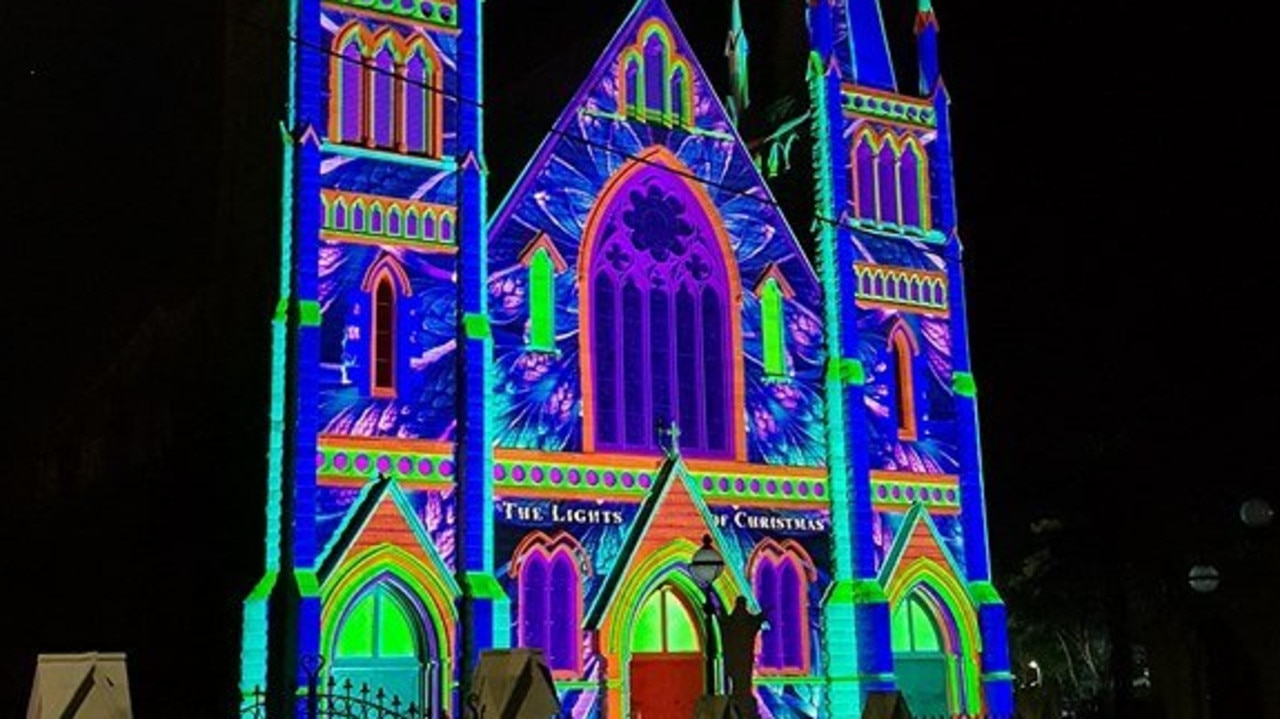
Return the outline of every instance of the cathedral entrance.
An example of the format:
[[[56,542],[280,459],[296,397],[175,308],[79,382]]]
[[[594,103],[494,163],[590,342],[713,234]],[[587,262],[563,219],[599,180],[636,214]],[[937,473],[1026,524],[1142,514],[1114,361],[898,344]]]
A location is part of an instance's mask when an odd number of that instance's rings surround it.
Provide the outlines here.
[[[668,584],[653,592],[644,603],[637,617],[631,642],[630,687],[632,719],[683,719],[693,716],[699,698],[704,692],[705,659],[702,650],[702,640],[696,605],[677,588]]]
[[[381,580],[354,600],[340,622],[332,654],[331,675],[337,680],[340,690],[349,679],[357,696],[361,686],[368,685],[372,697],[381,689],[388,697],[398,697],[404,706],[410,703],[429,709],[427,716],[437,716],[439,704],[439,663],[430,659],[437,657],[437,645],[420,608],[400,588]]]
[[[957,658],[943,626],[946,620],[927,594],[918,589],[909,594],[894,611],[892,624],[894,660],[898,685],[914,715],[948,715],[952,709],[952,698],[958,687],[954,676],[958,668]]]

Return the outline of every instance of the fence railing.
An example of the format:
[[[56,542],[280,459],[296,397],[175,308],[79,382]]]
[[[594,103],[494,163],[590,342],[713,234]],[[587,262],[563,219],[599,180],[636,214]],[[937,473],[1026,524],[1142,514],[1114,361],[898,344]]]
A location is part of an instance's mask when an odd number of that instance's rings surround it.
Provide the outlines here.
[[[322,680],[320,673],[325,663],[323,656],[304,657],[302,664],[308,678],[306,687],[297,691],[292,699],[275,697],[257,687],[243,700],[240,713],[241,719],[268,719],[270,706],[284,707],[289,719],[423,719],[433,719],[431,708],[411,701],[406,702],[399,697],[364,683],[357,686],[349,678],[342,681],[331,675]],[[291,703],[294,711],[287,711]]]
[[[429,710],[412,702],[405,702],[398,697],[364,684],[357,686],[348,679],[341,682],[330,676],[327,682],[313,682],[296,699],[296,709],[295,716],[307,719],[429,719]],[[241,709],[241,719],[266,719],[269,701],[268,694],[256,688],[246,700]]]

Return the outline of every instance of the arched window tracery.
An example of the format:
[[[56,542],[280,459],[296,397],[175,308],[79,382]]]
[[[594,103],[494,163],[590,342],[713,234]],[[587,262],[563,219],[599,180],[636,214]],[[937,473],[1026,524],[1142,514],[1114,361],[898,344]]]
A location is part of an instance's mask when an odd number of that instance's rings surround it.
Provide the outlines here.
[[[442,66],[435,49],[425,37],[408,38],[388,27],[376,31],[356,20],[335,33],[330,70],[330,106],[329,139],[334,143],[360,145],[388,151],[438,157],[441,153]]]
[[[810,662],[810,630],[808,592],[813,577],[811,557],[793,540],[777,541],[767,538],[758,546],[749,563],[750,576],[758,603],[765,612],[769,627],[761,633],[757,660],[760,668],[771,673],[803,673],[808,671]]]
[[[517,548],[511,572],[517,577],[519,606],[518,635],[520,646],[542,649],[549,667],[560,675],[575,675],[581,671],[581,648],[582,588],[583,572],[591,571],[582,558],[585,554],[577,540],[565,533],[550,537],[538,531],[526,538]]]
[[[683,184],[663,174],[646,172],[644,181],[627,184],[604,210],[616,231],[598,239],[586,276],[590,288],[594,432],[597,447],[602,450],[647,452],[661,450],[657,428],[677,422],[681,451],[719,457],[733,452],[733,371],[730,278],[718,240],[704,212]]]

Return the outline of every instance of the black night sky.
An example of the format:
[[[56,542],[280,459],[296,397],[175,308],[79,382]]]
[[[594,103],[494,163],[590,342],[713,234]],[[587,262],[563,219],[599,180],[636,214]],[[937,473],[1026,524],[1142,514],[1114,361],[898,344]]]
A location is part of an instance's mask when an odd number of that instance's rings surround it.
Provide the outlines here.
[[[0,503],[0,582],[8,609],[0,614],[0,717],[23,711],[37,652],[84,650],[127,651],[138,716],[226,716],[238,666],[239,603],[260,572],[269,318],[275,237],[238,234],[223,180],[229,134],[272,130],[280,109],[231,104],[229,87],[256,55],[279,45],[283,34],[233,32],[247,1],[90,3],[5,3],[0,124],[3,361],[0,394],[9,410],[0,462],[6,492]],[[1245,537],[1235,509],[1253,495],[1280,502],[1275,319],[1277,202],[1270,196],[1277,153],[1268,24],[1246,6],[1102,0],[1059,2],[937,0],[945,81],[951,93],[974,368],[979,383],[992,549],[998,577],[1016,571],[1027,553],[1032,521],[1053,517],[1081,530],[1092,561],[1141,565],[1182,591],[1186,568],[1203,558],[1223,568],[1222,608],[1277,605],[1276,526]],[[485,51],[490,196],[499,201],[630,8],[630,0],[487,0]],[[800,0],[742,0],[754,51],[751,68],[758,105],[796,89],[803,25]],[[669,0],[708,73],[723,91],[728,0]],[[895,40],[909,36],[912,0],[883,0]],[[1280,644],[1280,623],[1273,618],[1250,631]],[[1244,675],[1277,672],[1275,660]]]

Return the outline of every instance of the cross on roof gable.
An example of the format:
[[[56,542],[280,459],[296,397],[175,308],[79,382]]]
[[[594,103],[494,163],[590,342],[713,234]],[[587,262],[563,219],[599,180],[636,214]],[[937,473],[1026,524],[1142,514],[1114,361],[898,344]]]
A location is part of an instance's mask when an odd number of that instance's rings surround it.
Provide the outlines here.
[[[641,506],[619,553],[619,560],[614,564],[586,615],[585,627],[597,628],[617,596],[617,589],[630,572],[632,565],[654,551],[678,539],[687,539],[696,544],[704,534],[710,536],[714,547],[724,555],[725,570],[732,582],[747,599],[751,611],[760,611],[745,574],[746,558],[741,556],[736,543],[727,541],[719,529],[716,519],[696,489],[693,479],[679,456],[668,456],[661,467],[651,490]]]

